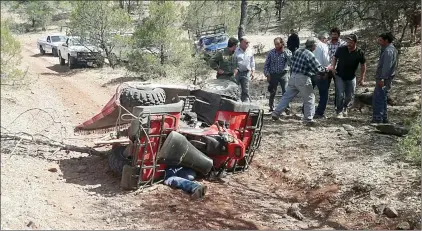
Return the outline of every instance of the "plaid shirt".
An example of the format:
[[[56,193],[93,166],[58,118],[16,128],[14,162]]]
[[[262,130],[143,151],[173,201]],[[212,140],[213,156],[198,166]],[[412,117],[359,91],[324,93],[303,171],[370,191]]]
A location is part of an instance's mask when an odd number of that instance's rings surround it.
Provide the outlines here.
[[[296,50],[293,54],[291,62],[291,67],[292,73],[299,73],[307,76],[312,78],[314,76],[318,74],[318,72],[325,72],[325,68],[321,65],[315,57],[315,56],[310,50],[303,48],[299,48],[301,49]]]
[[[264,69],[264,75],[267,76],[271,74],[279,74],[283,72],[285,70],[289,70],[289,68],[291,61],[292,53],[289,49],[284,49],[284,51],[280,53],[275,50],[277,49],[272,49],[268,54],[265,62]]]
[[[332,59],[335,54],[338,47],[345,45],[347,45],[347,44],[344,40],[338,39],[339,40],[335,43],[332,43],[332,42],[330,39],[327,43],[329,50],[330,64],[332,60]]]

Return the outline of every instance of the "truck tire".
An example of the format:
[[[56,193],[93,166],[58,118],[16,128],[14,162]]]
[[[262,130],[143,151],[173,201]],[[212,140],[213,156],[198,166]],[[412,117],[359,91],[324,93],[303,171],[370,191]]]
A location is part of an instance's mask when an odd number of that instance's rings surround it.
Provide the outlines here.
[[[120,96],[120,104],[128,110],[131,111],[133,107],[138,106],[145,106],[162,105],[164,104],[166,99],[166,95],[164,90],[160,88],[148,89],[141,89],[130,87],[124,89],[123,90]]]
[[[41,45],[40,44],[39,48],[41,55],[45,55],[45,51]]]
[[[216,79],[211,80],[207,81],[205,87],[201,90],[208,92],[220,95],[223,97],[238,101],[240,98],[240,93],[239,86],[234,82],[230,80]]]
[[[53,56],[56,57],[58,56],[58,53],[56,48],[53,48],[52,51]]]
[[[69,69],[74,69],[75,67],[74,59],[69,55],[68,56],[68,63]]]
[[[110,154],[108,160],[108,164],[110,168],[116,175],[121,176],[122,174],[123,169],[124,165],[130,165],[131,163],[131,159],[125,156],[124,153],[126,149],[127,146],[116,146],[118,147],[114,147],[110,152]]]
[[[63,59],[60,52],[59,53],[59,62],[61,66],[64,66],[65,64],[65,59]]]

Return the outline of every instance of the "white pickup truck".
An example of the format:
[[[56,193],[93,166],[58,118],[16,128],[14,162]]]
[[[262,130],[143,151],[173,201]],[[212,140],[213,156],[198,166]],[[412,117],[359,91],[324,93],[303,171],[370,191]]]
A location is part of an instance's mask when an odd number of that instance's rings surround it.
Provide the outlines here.
[[[41,54],[43,55],[48,52],[53,54],[53,56],[57,57],[58,55],[58,45],[59,45],[66,41],[67,37],[63,35],[48,35],[48,36],[41,38],[37,40],[37,47],[38,47]]]
[[[60,65],[65,65],[67,59],[69,68],[72,69],[76,67],[77,65],[92,66],[102,67],[104,63],[104,52],[100,48],[87,44],[82,43],[79,37],[73,36],[69,36],[65,42],[58,46],[59,58]]]

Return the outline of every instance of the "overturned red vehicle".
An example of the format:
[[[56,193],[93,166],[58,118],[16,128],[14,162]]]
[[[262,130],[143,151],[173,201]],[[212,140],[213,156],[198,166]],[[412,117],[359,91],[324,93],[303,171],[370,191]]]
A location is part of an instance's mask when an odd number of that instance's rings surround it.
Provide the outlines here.
[[[247,170],[261,142],[261,131],[263,124],[263,110],[258,106],[252,103],[244,103],[239,100],[239,92],[238,87],[235,83],[225,80],[211,80],[201,89],[190,89],[184,86],[144,84],[125,87],[119,87],[114,96],[98,115],[78,126],[75,130],[81,132],[95,130],[119,129],[119,135],[127,138],[113,141],[111,153],[109,157],[109,166],[116,173],[122,176],[120,185],[124,189],[136,189],[142,186],[150,185],[163,181],[165,169],[168,165],[177,165],[191,168],[209,178],[218,177],[225,172],[234,173]]]

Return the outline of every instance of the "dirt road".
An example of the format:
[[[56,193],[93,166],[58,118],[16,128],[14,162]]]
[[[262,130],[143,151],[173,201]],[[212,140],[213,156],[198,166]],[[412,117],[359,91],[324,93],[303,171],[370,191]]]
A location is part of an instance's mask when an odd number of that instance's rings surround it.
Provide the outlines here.
[[[329,120],[321,122],[316,128],[305,127],[293,118],[277,123],[266,121],[262,146],[250,171],[227,178],[224,183],[201,182],[209,186],[209,193],[206,199],[200,203],[190,201],[186,195],[159,184],[142,192],[124,192],[119,189],[119,179],[109,172],[106,158],[90,156],[84,154],[59,152],[40,145],[22,146],[16,141],[2,141],[1,170],[2,183],[1,188],[1,229],[25,229],[31,220],[35,225],[31,228],[50,229],[367,229],[395,229],[400,222],[408,222],[411,228],[416,228],[420,211],[420,168],[403,161],[397,157],[396,138],[375,133],[366,122],[368,114],[352,114],[349,120]],[[20,36],[23,46],[23,62],[28,68],[28,77],[33,82],[26,88],[16,89],[2,88],[1,126],[9,130],[27,132],[33,134],[39,132],[56,140],[65,139],[76,144],[90,144],[92,137],[76,136],[72,134],[73,127],[97,113],[113,94],[116,86],[108,83],[123,77],[119,70],[101,69],[78,69],[70,71],[66,66],[60,66],[57,58],[48,55],[40,56],[34,42],[39,34]],[[398,218],[390,218],[375,213],[373,207],[386,204],[398,211]],[[293,203],[297,203],[305,219],[299,220],[287,212]],[[266,84],[256,80],[253,84],[256,96],[265,90]],[[36,110],[24,114],[14,121],[23,111],[39,107],[47,112]],[[393,119],[397,118],[404,106],[395,108]],[[410,81],[419,78],[416,73],[405,77]],[[301,104],[296,100],[293,107],[298,108]],[[54,123],[46,112],[54,116]]]

